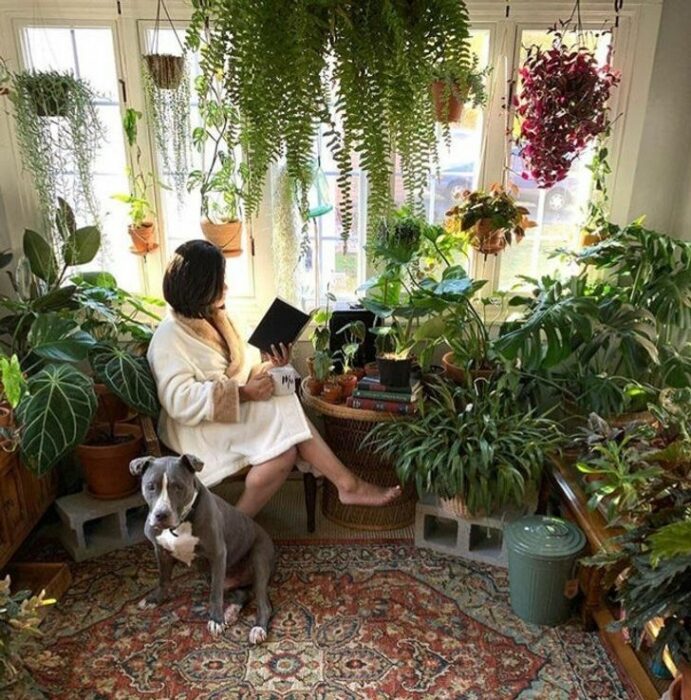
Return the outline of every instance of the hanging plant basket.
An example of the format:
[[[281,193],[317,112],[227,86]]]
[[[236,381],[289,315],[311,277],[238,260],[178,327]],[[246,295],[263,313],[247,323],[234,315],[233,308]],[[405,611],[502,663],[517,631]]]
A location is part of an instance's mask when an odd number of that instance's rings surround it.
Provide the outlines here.
[[[203,218],[201,222],[201,228],[204,235],[207,240],[220,248],[225,257],[236,257],[242,255],[242,223],[239,219],[219,224],[212,223],[208,218]]]
[[[502,252],[506,248],[507,242],[507,237],[504,229],[494,229],[491,219],[481,219],[475,226],[475,231],[471,241],[472,246],[479,252],[485,255],[496,255]]]
[[[176,90],[180,85],[185,73],[185,60],[183,56],[164,54],[148,54],[143,57],[152,80],[157,88],[168,90]]]
[[[156,231],[154,222],[143,222],[141,226],[129,225],[128,232],[132,240],[133,245],[132,252],[139,254],[145,254],[153,250],[157,247],[156,236]]]
[[[467,95],[462,92],[458,84],[443,80],[437,80],[432,82],[430,87],[436,119],[439,123],[455,123],[460,122],[464,105]]]
[[[27,89],[33,102],[38,117],[66,117],[69,111],[71,98],[71,88],[68,81],[54,79],[51,73],[45,76],[36,75],[34,80],[27,83]]]

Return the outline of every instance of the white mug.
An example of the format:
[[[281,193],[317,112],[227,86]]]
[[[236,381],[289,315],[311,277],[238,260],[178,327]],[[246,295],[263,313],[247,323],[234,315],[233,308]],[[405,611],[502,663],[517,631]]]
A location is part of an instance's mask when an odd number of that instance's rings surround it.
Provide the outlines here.
[[[273,382],[274,387],[273,394],[276,396],[283,396],[295,393],[295,382],[298,376],[296,370],[289,364],[284,366],[274,367],[268,370]]]

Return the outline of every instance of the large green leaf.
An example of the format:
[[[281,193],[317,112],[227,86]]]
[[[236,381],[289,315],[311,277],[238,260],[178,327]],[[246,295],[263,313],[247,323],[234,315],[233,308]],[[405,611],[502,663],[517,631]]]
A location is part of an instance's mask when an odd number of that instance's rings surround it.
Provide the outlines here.
[[[56,311],[68,308],[77,308],[77,304],[73,297],[76,290],[76,285],[66,285],[55,289],[39,297],[33,301],[32,306],[33,310],[38,311]]]
[[[40,314],[33,323],[28,335],[28,341],[31,348],[36,354],[45,359],[64,362],[76,362],[86,359],[89,349],[96,343],[91,335],[81,330],[76,321],[60,318],[56,313]]]
[[[70,365],[49,365],[29,380],[27,393],[19,404],[17,415],[21,428],[21,455],[25,465],[34,473],[41,475],[47,472],[83,440],[88,430],[95,412],[97,403],[92,380]]]
[[[50,284],[56,281],[58,273],[57,266],[51,245],[47,240],[38,233],[26,228],[23,239],[23,251],[29,261],[30,267],[33,274]]]
[[[99,377],[112,393],[116,395],[130,407],[140,413],[154,417],[158,415],[159,407],[156,385],[146,358],[136,356],[122,349],[109,347],[92,354],[92,363]]]
[[[78,229],[68,237],[63,248],[63,256],[64,260],[67,265],[79,265],[88,263],[94,258],[100,247],[101,239],[101,235],[99,229],[94,226],[86,226]]]

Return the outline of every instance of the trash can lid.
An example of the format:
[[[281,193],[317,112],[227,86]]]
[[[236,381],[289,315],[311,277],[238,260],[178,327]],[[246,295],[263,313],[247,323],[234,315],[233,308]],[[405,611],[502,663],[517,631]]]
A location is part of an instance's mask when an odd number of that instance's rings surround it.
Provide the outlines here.
[[[508,548],[517,553],[540,559],[560,559],[569,557],[578,553],[583,549],[586,540],[584,534],[576,525],[560,518],[536,515],[522,518],[511,524],[506,530],[505,536]]]

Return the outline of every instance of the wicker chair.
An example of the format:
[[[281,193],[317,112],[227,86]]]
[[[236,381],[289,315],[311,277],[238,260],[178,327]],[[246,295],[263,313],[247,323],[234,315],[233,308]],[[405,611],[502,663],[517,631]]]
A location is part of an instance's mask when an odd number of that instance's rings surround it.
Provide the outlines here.
[[[156,432],[152,419],[147,416],[140,416],[140,423],[145,443],[147,453],[155,457],[159,457],[165,454],[177,454],[161,443]],[[307,531],[312,534],[315,530],[316,524],[315,519],[317,486],[315,476],[311,473],[306,472],[302,474],[305,499],[305,503],[307,526]],[[239,481],[243,479],[250,467],[228,478],[226,481]],[[296,471],[297,467],[293,469]]]

